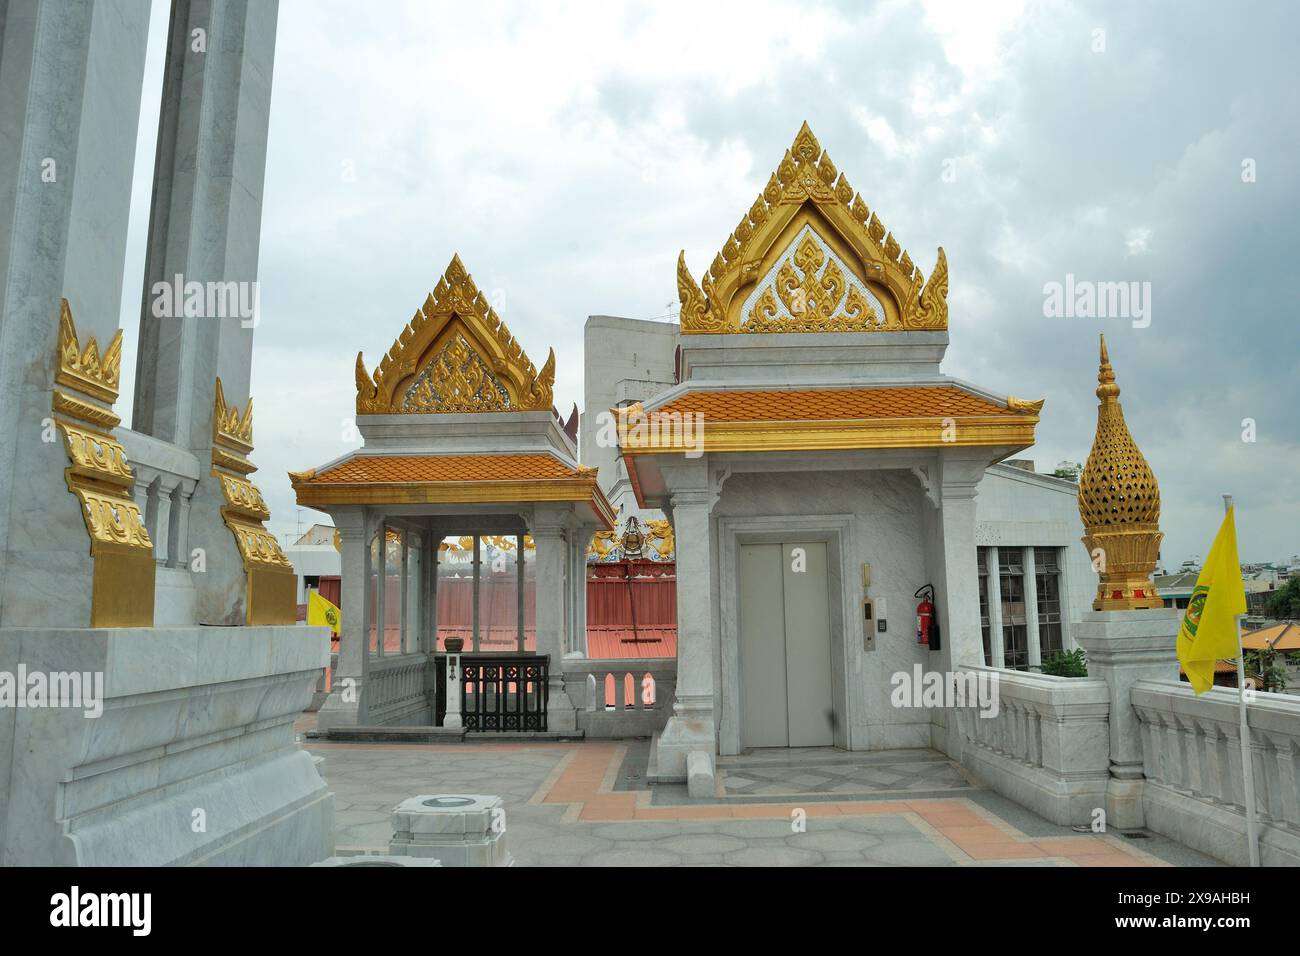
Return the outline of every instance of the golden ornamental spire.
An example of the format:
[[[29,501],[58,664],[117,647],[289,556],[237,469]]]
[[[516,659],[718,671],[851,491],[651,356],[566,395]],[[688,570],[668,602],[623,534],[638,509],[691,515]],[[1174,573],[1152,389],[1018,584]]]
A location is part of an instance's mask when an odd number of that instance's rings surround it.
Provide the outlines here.
[[[1163,535],[1159,530],[1160,500],[1157,480],[1129,432],[1118,397],[1119,393],[1103,334],[1101,338],[1097,395],[1100,400],[1094,444],[1079,480],[1078,508],[1085,532],[1082,540],[1100,574],[1099,590],[1092,608],[1097,611],[1160,608],[1164,603],[1157,595],[1152,577]]]

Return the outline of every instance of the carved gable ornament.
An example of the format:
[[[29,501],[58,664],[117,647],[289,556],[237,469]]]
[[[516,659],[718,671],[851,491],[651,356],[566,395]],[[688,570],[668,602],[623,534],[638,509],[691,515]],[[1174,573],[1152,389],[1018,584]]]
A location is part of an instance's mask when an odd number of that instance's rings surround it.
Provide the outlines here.
[[[928,281],[831,160],[805,123],[761,194],[724,245],[700,283],[696,283],[680,255],[677,275],[683,333],[833,332],[946,330],[948,274],[944,250],[939,248],[935,270]]]
[[[404,414],[527,411],[550,411],[555,371],[555,357],[552,349],[540,374],[477,287],[458,257],[454,256],[443,277],[380,362],[372,376],[367,372],[361,352],[356,358],[357,414]]]

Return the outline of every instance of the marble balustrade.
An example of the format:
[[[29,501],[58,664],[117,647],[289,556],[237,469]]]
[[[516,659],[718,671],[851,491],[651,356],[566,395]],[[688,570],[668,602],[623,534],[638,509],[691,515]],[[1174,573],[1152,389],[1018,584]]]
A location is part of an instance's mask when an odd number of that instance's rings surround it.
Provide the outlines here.
[[[1144,806],[1147,827],[1226,862],[1244,866],[1248,860],[1237,690],[1217,687],[1198,697],[1186,682],[1142,681],[1133,686],[1130,697],[1139,719],[1145,779]],[[1262,865],[1300,865],[1300,699],[1282,694],[1256,693],[1247,708]]]
[[[1059,677],[983,666],[968,666],[959,671],[961,678],[973,677],[989,682],[996,675],[995,707],[974,702],[954,708],[960,738],[962,765],[982,784],[1026,806],[1054,822],[1065,825],[1092,823],[1095,809],[1103,807],[1109,772],[1109,705],[1107,685],[1100,679]]]
[[[434,666],[425,653],[371,658],[365,693],[369,695],[368,706],[369,722],[376,726],[428,726],[433,724],[433,692]]]
[[[577,709],[578,726],[589,737],[602,738],[651,736],[662,728],[671,713],[676,685],[677,663],[675,658],[597,660],[569,658],[565,662],[564,677],[568,694]],[[647,674],[653,681],[652,703],[645,702]],[[629,697],[626,684],[628,674],[632,679],[632,692]]]
[[[204,549],[191,540],[190,525],[192,499],[203,471],[197,456],[178,446],[120,426],[114,433],[123,446],[135,477],[133,496],[140,509],[153,544],[157,567],[155,583],[155,626],[181,626],[196,623],[196,597],[193,574],[206,573],[207,556]]]

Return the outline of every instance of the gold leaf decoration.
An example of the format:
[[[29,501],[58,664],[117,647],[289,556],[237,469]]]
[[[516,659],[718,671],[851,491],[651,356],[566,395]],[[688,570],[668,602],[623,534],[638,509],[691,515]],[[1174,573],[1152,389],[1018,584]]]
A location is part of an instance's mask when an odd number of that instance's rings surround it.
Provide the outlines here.
[[[834,331],[876,331],[883,319],[857,288],[849,285],[843,271],[810,234],[806,234],[799,242],[792,257],[782,263],[772,283],[763,289],[746,319],[742,331],[761,333]],[[785,311],[778,307],[778,298]]]
[[[132,498],[135,477],[122,446],[111,433],[120,422],[112,407],[118,393],[123,331],[118,329],[103,355],[94,336],[82,348],[67,298],[61,301],[51,408],[70,463],[63,473],[68,490],[77,498],[90,543],[93,567],[90,627],[149,626],[153,625],[155,566],[152,543],[139,507]]]
[[[752,313],[770,320],[757,322],[739,314],[753,284],[769,271],[784,253],[777,242],[796,217],[813,218],[834,232],[854,254],[854,261],[844,260],[848,267],[871,282],[872,294],[882,294],[887,314],[856,325],[801,319],[782,331],[865,331],[947,330],[947,266],[941,249],[932,283],[922,289],[919,271],[910,256],[852,188],[805,122],[747,215],[728,238],[699,286],[691,277],[682,256],[677,264],[682,333],[768,332],[776,294],[761,293]],[[860,293],[853,306],[866,304]]]
[[[55,377],[56,382],[112,405],[118,397],[123,330],[117,330],[106,352],[101,356],[96,338],[91,336],[82,350],[69,303],[65,297],[61,301],[58,349],[58,366]]]
[[[246,457],[252,450],[252,401],[250,397],[241,416],[237,407],[227,403],[221,379],[215,381],[214,413],[214,440],[210,475],[218,481],[224,502],[220,510],[223,522],[233,535],[242,560],[246,578],[246,624],[271,624],[293,623],[296,592],[292,584],[293,567],[274,536],[262,524],[272,516],[259,488],[245,477],[257,468]]]
[[[457,334],[414,379],[403,400],[402,412],[458,412],[505,411],[511,408],[509,393],[478,354],[472,351],[463,337]]]
[[[252,450],[252,399],[248,400],[242,417],[237,406],[228,405],[225,398],[221,379],[217,377],[215,388],[214,417],[214,443],[225,446],[236,451],[246,453]]]
[[[921,291],[919,299],[908,299],[908,306],[903,313],[902,324],[904,329],[923,330],[946,330],[948,325],[948,312],[946,298],[948,290],[948,275],[946,258],[943,248],[940,247],[935,269]]]
[[[548,411],[552,406],[555,369],[553,350],[540,374],[475,283],[458,256],[454,256],[448,268],[371,375],[367,373],[362,355],[358,353],[356,367],[357,409],[358,414],[400,414],[475,411]],[[478,384],[480,365],[505,392],[496,399],[463,390],[471,384],[470,380],[442,381],[444,375],[470,375]],[[476,357],[472,371],[458,358],[450,363],[446,345],[459,337],[470,354]]]

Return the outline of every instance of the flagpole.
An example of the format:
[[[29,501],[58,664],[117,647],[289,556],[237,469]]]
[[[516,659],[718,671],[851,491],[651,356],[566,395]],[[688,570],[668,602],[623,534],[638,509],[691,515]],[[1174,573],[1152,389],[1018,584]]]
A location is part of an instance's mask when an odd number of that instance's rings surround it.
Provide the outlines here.
[[[1253,768],[1253,759],[1246,702],[1246,689],[1244,663],[1244,649],[1242,645],[1240,616],[1234,616],[1238,652],[1237,659],[1239,734],[1243,779],[1244,800],[1246,808],[1249,865],[1253,867],[1260,866]],[[1233,509],[1233,496],[1223,495],[1226,515]]]

